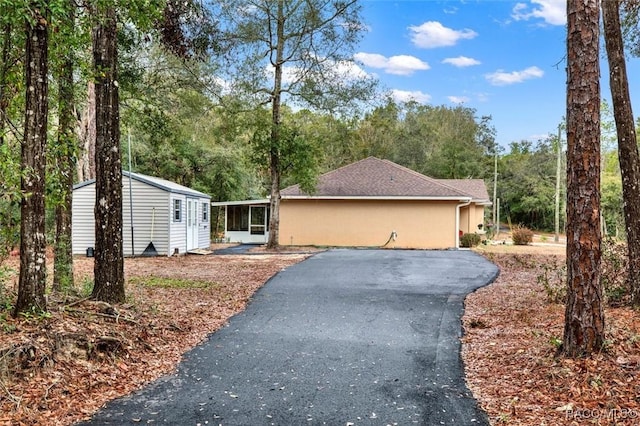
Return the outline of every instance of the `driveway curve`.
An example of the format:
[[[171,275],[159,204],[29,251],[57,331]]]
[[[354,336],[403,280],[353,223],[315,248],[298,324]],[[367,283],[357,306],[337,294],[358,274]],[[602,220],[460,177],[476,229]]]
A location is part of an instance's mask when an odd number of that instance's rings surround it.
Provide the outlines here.
[[[111,402],[85,425],[123,424],[218,425],[487,425],[488,421],[465,385],[460,354],[461,319],[464,295],[496,279],[498,268],[474,252],[467,251],[359,250],[338,249],[320,253],[279,273],[257,292],[246,310],[230,320],[229,324],[186,355],[175,373],[159,379],[138,392]]]

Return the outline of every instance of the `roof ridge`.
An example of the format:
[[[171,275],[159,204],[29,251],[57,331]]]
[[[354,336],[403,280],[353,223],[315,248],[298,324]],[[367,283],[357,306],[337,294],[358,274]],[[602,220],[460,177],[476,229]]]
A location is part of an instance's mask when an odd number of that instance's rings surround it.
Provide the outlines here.
[[[377,157],[371,156],[365,158],[352,163],[347,164],[319,175],[317,181],[319,182],[322,177],[329,176],[349,167],[350,168],[355,165],[365,161],[369,159],[375,159],[380,160]],[[281,188],[281,192],[292,189],[297,187],[300,188],[300,184],[294,184],[282,189]]]
[[[379,159],[382,161],[386,162],[395,167],[411,173],[418,177],[431,183],[436,183],[434,184],[440,185],[446,188],[454,191],[461,195],[468,196],[471,195],[459,189],[440,181],[442,179],[437,179],[420,173],[407,167],[398,164],[391,161],[387,159]]]
[[[441,180],[428,176],[387,159],[383,159],[373,156],[367,157],[324,173],[319,176],[315,195],[305,193],[301,189],[299,184],[289,186],[281,190],[282,197],[317,196],[384,196],[390,196],[394,195],[406,197],[427,196],[439,196],[454,197],[460,199],[472,199],[475,193],[473,186],[469,188],[457,183],[465,180],[458,179],[449,183],[445,180]]]

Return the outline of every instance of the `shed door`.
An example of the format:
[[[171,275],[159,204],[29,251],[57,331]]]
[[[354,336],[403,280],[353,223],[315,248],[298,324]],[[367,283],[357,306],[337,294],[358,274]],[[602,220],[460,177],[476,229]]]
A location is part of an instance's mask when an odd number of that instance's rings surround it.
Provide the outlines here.
[[[198,204],[197,199],[187,198],[187,239],[186,237],[187,251],[192,250],[198,248],[198,233],[197,210]]]

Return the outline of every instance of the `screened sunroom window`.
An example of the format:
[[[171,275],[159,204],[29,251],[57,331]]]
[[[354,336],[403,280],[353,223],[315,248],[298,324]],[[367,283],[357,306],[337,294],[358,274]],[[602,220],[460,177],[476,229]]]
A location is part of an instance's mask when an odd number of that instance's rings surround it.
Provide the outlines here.
[[[228,206],[227,211],[228,216],[227,219],[227,230],[232,231],[249,231],[249,206]]]

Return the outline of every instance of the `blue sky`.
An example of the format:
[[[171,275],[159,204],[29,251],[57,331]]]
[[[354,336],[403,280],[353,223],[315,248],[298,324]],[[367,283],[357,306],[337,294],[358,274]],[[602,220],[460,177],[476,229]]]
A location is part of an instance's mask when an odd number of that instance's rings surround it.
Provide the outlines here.
[[[550,133],[557,134],[557,127],[565,115],[566,71],[565,51],[566,47],[566,0],[364,0],[362,4],[364,19],[368,30],[355,57],[365,71],[378,77],[383,85],[392,92],[397,100],[406,100],[410,97],[424,104],[454,106],[459,104],[476,109],[478,116],[490,115],[497,132],[497,142],[506,147],[512,141],[544,139]],[[628,64],[632,100],[640,95],[640,86],[632,77],[640,72],[639,59],[631,59]],[[602,78],[602,98],[610,99],[604,45],[601,52]]]

